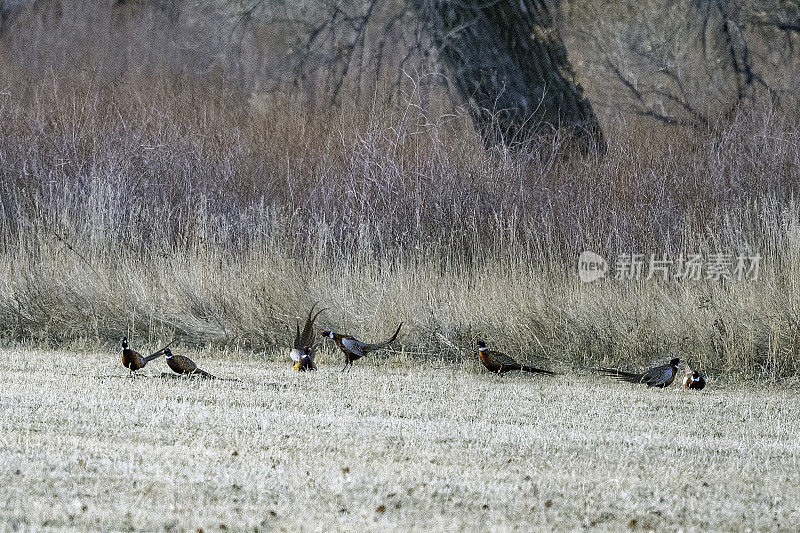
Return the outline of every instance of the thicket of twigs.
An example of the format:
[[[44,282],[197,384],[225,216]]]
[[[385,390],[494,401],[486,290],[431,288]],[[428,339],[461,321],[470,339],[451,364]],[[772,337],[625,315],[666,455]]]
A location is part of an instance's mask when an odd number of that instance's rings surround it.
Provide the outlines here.
[[[795,202],[800,164],[800,136],[795,118],[768,107],[751,108],[705,130],[653,129],[624,121],[607,133],[611,148],[603,157],[574,156],[556,139],[520,152],[486,151],[465,116],[426,116],[409,94],[405,105],[380,106],[377,100],[354,103],[328,115],[276,96],[254,106],[234,90],[204,88],[184,78],[144,72],[101,84],[83,73],[34,77],[5,63],[0,70],[0,325],[5,338],[51,344],[88,337],[111,343],[124,333],[143,342],[176,336],[190,342],[263,350],[288,345],[294,321],[317,299],[329,308],[321,323],[369,339],[385,336],[400,321],[407,323],[400,343],[421,356],[463,357],[480,334],[492,344],[528,357],[583,367],[609,361],[639,365],[673,352],[692,357],[710,370],[782,377],[800,371],[798,330],[800,215]],[[686,254],[719,252],[763,256],[758,280],[605,281],[584,285],[577,276],[577,257],[583,249],[596,251],[611,261],[622,253]]]

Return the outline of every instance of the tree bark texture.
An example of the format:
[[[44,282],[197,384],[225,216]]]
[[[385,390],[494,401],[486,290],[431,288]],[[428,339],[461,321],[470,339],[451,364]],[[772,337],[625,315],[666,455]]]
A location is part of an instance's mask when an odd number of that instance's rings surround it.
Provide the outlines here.
[[[605,142],[596,116],[575,77],[553,15],[545,0],[410,0],[413,6],[428,24],[433,42],[450,73],[455,88],[468,107],[472,118],[487,145],[501,144],[510,145],[547,135],[564,128],[572,131],[575,137],[588,146],[605,150]]]

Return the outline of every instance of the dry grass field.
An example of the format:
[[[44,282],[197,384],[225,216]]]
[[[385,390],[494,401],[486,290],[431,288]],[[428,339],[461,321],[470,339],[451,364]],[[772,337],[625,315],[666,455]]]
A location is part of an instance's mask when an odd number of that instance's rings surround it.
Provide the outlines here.
[[[209,531],[521,530],[800,531],[800,122],[796,99],[795,46],[768,82],[785,89],[682,128],[647,121],[629,104],[631,84],[608,78],[608,58],[623,60],[655,43],[657,62],[648,55],[638,69],[642,88],[661,91],[666,66],[693,65],[696,43],[679,17],[656,2],[562,2],[572,22],[584,19],[614,48],[571,54],[603,123],[608,152],[577,153],[560,131],[512,149],[485,146],[465,107],[422,82],[436,73],[401,71],[409,79],[391,89],[376,68],[375,83],[362,93],[361,77],[332,106],[320,79],[288,90],[263,91],[278,74],[296,70],[287,50],[304,48],[295,36],[267,31],[263,40],[246,38],[239,2],[31,2],[27,9],[5,9],[0,1],[0,347],[0,530]],[[588,250],[614,263],[622,255],[760,257],[758,278],[688,278],[579,281],[577,261]],[[320,372],[293,373],[286,356],[294,327],[316,301],[326,309],[316,324],[368,340],[384,339],[403,321],[396,351],[362,359],[345,375],[333,350],[319,354]],[[599,366],[641,367],[672,354],[689,357],[713,378],[705,391],[653,390],[605,380],[587,370]],[[141,350],[171,341],[206,370],[231,380],[172,379],[161,359],[132,379],[121,365],[117,341],[124,334]],[[478,336],[528,362],[563,372],[560,377],[488,374],[470,352]],[[703,62],[683,92],[709,110],[731,86],[707,82],[720,68],[703,45]],[[637,32],[635,3],[671,21],[647,42]],[[588,39],[576,25],[567,40],[577,46]]]
[[[526,375],[490,376],[469,359],[460,365],[429,362],[413,365],[397,354],[359,361],[350,374],[339,374],[338,357],[322,353],[320,372],[295,373],[273,353],[269,362],[249,356],[189,352],[200,365],[222,377],[238,376],[238,382],[159,378],[166,367],[161,359],[149,364],[138,378],[129,378],[116,352],[2,351],[0,355],[0,487],[0,530],[32,529],[221,531],[268,530],[338,531],[361,530],[522,530],[797,531],[800,526],[800,408],[797,389],[716,380],[698,394],[678,389],[654,390],[606,381],[594,376],[569,374],[556,379]]]

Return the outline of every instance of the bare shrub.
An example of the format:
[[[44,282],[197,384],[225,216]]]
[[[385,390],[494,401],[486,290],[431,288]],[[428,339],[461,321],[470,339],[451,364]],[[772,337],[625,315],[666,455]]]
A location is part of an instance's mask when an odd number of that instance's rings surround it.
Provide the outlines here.
[[[777,376],[797,372],[796,312],[797,208],[798,131],[795,120],[768,107],[744,111],[731,122],[693,134],[678,130],[649,130],[634,122],[620,123],[606,157],[589,160],[571,157],[557,142],[515,154],[484,150],[466,116],[427,117],[410,93],[404,106],[353,106],[325,115],[309,112],[305,106],[273,96],[253,108],[233,89],[200,88],[185,78],[143,74],[100,85],[89,73],[20,80],[18,71],[5,64],[0,73],[0,236],[3,277],[0,283],[0,321],[8,337],[52,343],[87,336],[110,340],[122,334],[178,336],[189,342],[257,348],[288,342],[290,324],[316,299],[332,309],[322,318],[331,325],[366,337],[383,332],[386,323],[407,322],[403,343],[421,353],[443,352],[461,358],[479,333],[509,348],[583,367],[604,360],[646,361],[669,350],[692,354],[708,367]],[[575,273],[577,255],[588,248],[611,258],[622,252],[677,254],[698,251],[763,254],[761,277],[755,282],[617,282],[581,285]]]

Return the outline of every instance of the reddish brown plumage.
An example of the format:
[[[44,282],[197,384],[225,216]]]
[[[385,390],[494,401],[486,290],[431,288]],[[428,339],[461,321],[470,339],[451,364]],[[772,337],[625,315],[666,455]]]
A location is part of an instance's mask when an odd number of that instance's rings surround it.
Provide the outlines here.
[[[343,352],[345,360],[345,365],[352,365],[353,362],[367,354],[369,350],[364,350],[368,345],[365,344],[362,350],[363,354],[356,351],[352,351],[345,345],[344,340],[353,341],[358,341],[352,336],[333,333],[333,339],[335,343],[340,349]]]
[[[145,357],[138,352],[130,348],[126,337],[121,338],[122,356],[122,363],[125,368],[128,368],[131,374],[143,368],[150,361],[160,356],[164,353],[163,349]]]
[[[484,341],[480,340],[477,342],[478,350],[478,356],[480,360],[487,369],[492,372],[503,373],[511,371],[523,371],[531,373],[537,373],[551,375],[555,375],[551,371],[540,369],[519,363],[513,358],[502,352],[488,350]]]

